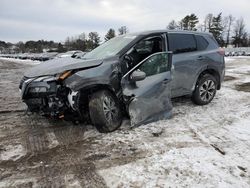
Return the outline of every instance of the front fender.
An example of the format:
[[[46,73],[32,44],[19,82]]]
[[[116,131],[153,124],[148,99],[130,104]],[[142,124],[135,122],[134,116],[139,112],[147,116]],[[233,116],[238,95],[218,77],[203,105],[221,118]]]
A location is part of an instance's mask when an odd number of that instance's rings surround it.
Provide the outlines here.
[[[84,88],[88,88],[97,85],[108,85],[115,90],[118,90],[120,87],[120,83],[119,72],[117,66],[117,64],[108,64],[104,65],[90,69],[84,70],[77,72],[68,78],[64,81],[66,86],[67,87],[74,91],[76,91],[80,90]]]

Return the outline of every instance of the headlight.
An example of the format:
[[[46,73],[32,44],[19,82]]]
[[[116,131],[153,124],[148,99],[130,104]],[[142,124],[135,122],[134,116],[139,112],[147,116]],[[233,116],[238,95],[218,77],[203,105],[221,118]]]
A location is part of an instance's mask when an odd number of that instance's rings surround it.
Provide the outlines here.
[[[57,79],[53,76],[42,76],[44,77],[39,77],[32,81],[36,82],[40,82],[43,81],[47,82],[51,81],[55,81]]]
[[[47,92],[47,88],[45,87],[31,87],[29,90],[30,93],[43,93]]]
[[[65,71],[65,72],[57,74],[56,76],[45,76],[39,77],[33,80],[35,82],[45,82],[58,81],[62,81],[66,79],[67,78],[72,75],[72,72],[70,71]]]

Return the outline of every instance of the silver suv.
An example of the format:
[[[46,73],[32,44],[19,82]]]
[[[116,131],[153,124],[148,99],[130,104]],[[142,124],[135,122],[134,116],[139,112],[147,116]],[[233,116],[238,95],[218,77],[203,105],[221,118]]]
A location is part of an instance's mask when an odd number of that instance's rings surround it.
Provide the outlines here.
[[[38,112],[45,116],[53,117],[77,122],[82,121],[93,123],[100,132],[110,132],[116,130],[121,124],[123,115],[129,116],[132,125],[138,125],[143,124],[170,116],[172,109],[171,98],[186,95],[191,95],[194,102],[199,105],[204,105],[209,103],[215,96],[216,90],[220,89],[224,74],[225,67],[224,58],[224,51],[220,48],[212,35],[208,33],[203,33],[183,31],[176,31],[158,30],[124,35],[111,39],[84,56],[80,59],[70,57],[54,59],[39,65],[26,72],[20,84],[20,88],[22,92],[22,98],[31,112]]]

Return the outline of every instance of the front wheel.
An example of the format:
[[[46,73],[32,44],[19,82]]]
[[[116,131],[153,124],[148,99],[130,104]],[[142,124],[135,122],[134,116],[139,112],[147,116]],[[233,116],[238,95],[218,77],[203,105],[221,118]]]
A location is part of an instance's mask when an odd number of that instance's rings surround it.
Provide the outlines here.
[[[192,101],[196,104],[201,105],[205,105],[211,102],[213,99],[216,93],[217,85],[218,85],[217,81],[213,76],[209,74],[206,74],[201,77],[200,78],[197,83],[194,91],[192,97]]]
[[[122,120],[122,118],[120,104],[117,98],[110,92],[106,90],[102,90],[95,93],[91,96],[89,103],[89,112],[92,123],[94,124],[98,131],[104,133],[111,132],[117,129],[121,126]]]

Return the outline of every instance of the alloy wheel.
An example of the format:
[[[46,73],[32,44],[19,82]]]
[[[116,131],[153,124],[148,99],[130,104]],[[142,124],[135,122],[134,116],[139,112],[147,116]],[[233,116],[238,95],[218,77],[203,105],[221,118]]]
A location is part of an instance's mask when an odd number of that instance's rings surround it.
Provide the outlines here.
[[[115,102],[111,97],[105,96],[103,102],[103,109],[105,116],[106,120],[108,121],[111,126],[112,124],[116,119],[118,114],[118,112]]]
[[[213,80],[206,80],[200,87],[199,92],[201,100],[205,102],[209,101],[214,97],[216,90],[215,84]]]

